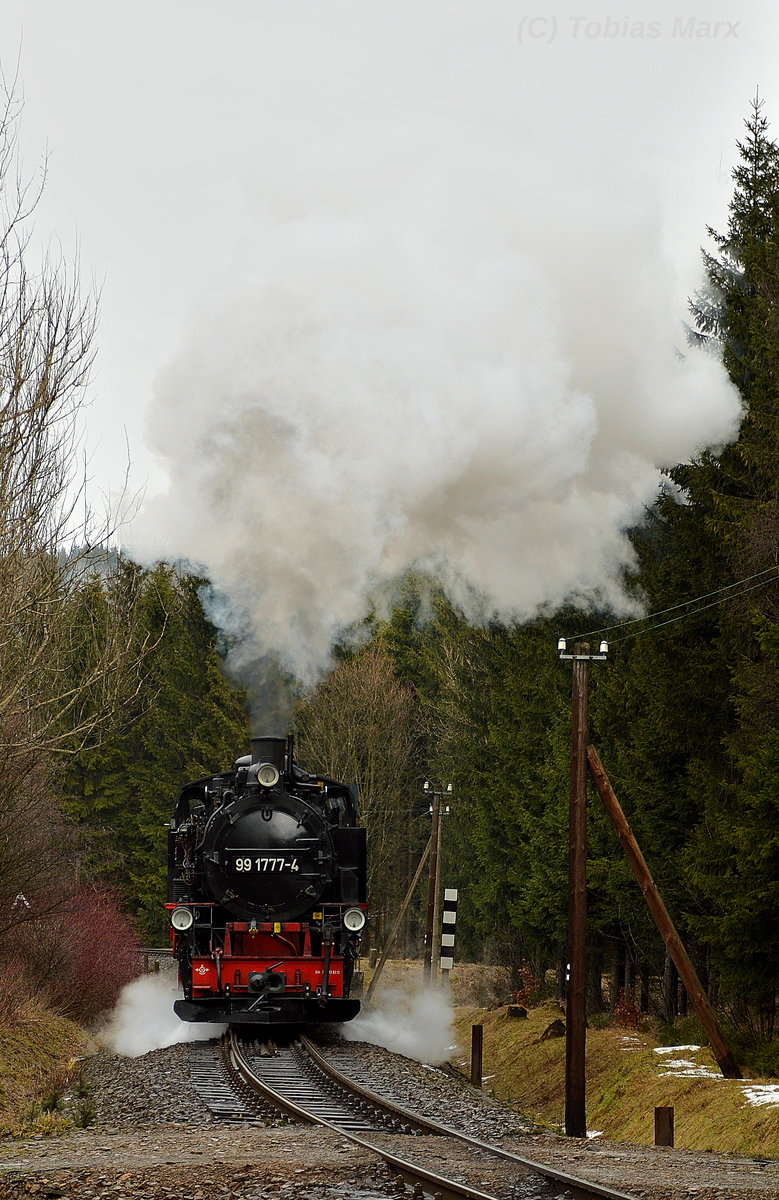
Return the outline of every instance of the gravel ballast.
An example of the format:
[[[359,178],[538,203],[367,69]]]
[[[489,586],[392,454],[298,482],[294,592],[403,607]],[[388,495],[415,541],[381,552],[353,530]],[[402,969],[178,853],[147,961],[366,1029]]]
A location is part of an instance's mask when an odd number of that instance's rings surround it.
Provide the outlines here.
[[[344,1195],[366,1200],[398,1194],[396,1185],[376,1157],[327,1130],[275,1124],[226,1125],[215,1119],[197,1096],[189,1076],[190,1046],[179,1045],[131,1059],[101,1051],[84,1064],[95,1109],[95,1124],[65,1136],[0,1143],[0,1198],[36,1196],[72,1197],[76,1200],[141,1200],[206,1200],[210,1197],[241,1198],[293,1195],[304,1200],[333,1200]],[[500,1144],[503,1148],[649,1200],[779,1200],[779,1163],[732,1159],[711,1154],[564,1138],[534,1128],[513,1111],[461,1079],[362,1042],[346,1045],[332,1038],[321,1046],[324,1053],[366,1086],[475,1137]],[[416,1139],[399,1137],[397,1152],[412,1151]]]

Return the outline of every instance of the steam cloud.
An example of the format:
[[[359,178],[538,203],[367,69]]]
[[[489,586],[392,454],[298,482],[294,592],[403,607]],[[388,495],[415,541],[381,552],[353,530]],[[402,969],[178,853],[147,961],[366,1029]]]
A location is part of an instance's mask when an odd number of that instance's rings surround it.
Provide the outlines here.
[[[221,1036],[225,1026],[210,1024],[194,1024],[182,1022],[173,1011],[173,1001],[181,995],[175,970],[165,970],[156,975],[148,975],[135,980],[123,988],[115,1009],[101,1037],[102,1041],[116,1053],[129,1057],[138,1057],[151,1051],[184,1042],[209,1040]]]
[[[718,362],[703,353],[680,355],[683,294],[664,257],[664,223],[643,173],[592,140],[583,148],[577,128],[551,148],[545,129],[529,131],[519,99],[495,90],[485,108],[479,79],[448,92],[440,81],[386,114],[374,93],[333,92],[322,116],[293,109],[259,134],[264,176],[249,188],[251,211],[232,260],[232,282],[192,317],[182,347],[159,376],[147,435],[169,474],[168,494],[150,499],[134,533],[136,551],[200,563],[229,601],[228,623],[247,632],[246,654],[278,650],[284,664],[308,681],[326,666],[334,636],[364,615],[368,601],[411,565],[437,573],[470,615],[522,616],[571,596],[620,603],[619,570],[630,557],[623,531],[655,494],[659,468],[734,435],[739,403]]]
[[[383,1046],[394,1052],[430,1065],[447,1062],[455,1048],[455,1035],[452,1010],[447,992],[428,986],[410,987],[390,987],[379,989],[370,1009],[362,1011],[355,1020],[341,1026],[340,1030],[346,1041],[361,1041]]]

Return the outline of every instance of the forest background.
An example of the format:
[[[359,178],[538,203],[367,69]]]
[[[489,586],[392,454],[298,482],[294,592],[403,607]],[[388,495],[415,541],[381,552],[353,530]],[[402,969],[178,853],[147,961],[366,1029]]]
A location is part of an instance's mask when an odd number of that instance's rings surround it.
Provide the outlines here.
[[[443,879],[460,890],[458,954],[511,965],[518,982],[563,975],[567,916],[567,836],[571,675],[554,650],[559,636],[610,641],[608,663],[592,671],[591,735],[668,906],[707,987],[744,1035],[765,1041],[774,1035],[779,967],[779,271],[779,152],[757,98],[745,123],[727,231],[712,231],[704,259],[708,286],[691,301],[690,339],[722,358],[743,400],[743,419],[736,443],[667,469],[654,504],[630,535],[636,558],[624,585],[644,617],[632,620],[573,604],[523,623],[471,625],[430,578],[410,574],[400,583],[390,618],[371,613],[337,647],[331,672],[308,694],[287,678],[299,758],[306,767],[358,784],[371,850],[372,939],[382,944],[431,831],[424,780],[453,791],[443,830]],[[108,1004],[137,967],[136,943],[165,944],[165,824],[184,781],[227,767],[248,747],[246,698],[224,668],[228,645],[208,616],[209,582],[177,563],[143,568],[114,551],[114,531],[80,514],[75,430],[94,352],[95,304],[61,261],[29,271],[26,226],[37,196],[19,182],[16,154],[17,109],[12,96],[0,121],[0,731],[0,949],[10,993],[36,987],[67,1013],[86,1020]],[[651,1006],[671,1020],[686,1002],[605,814],[590,800],[588,868],[590,1006]],[[402,950],[419,953],[424,925],[421,898],[404,928]]]

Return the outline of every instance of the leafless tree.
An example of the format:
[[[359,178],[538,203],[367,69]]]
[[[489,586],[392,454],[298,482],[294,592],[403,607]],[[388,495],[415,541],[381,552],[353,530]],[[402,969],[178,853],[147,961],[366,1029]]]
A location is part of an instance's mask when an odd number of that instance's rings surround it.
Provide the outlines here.
[[[0,740],[15,739],[19,745],[41,749],[74,748],[79,737],[93,736],[96,724],[110,720],[116,703],[133,678],[131,640],[128,636],[127,587],[110,583],[98,622],[86,621],[80,595],[86,580],[98,573],[109,578],[113,559],[107,548],[112,532],[107,521],[101,526],[83,509],[84,481],[79,482],[79,420],[94,355],[96,303],[92,295],[83,300],[78,275],[50,253],[35,272],[31,268],[30,220],[42,188],[23,183],[17,150],[19,108],[13,89],[6,88],[0,119]],[[101,688],[101,706],[79,706],[82,695]]]
[[[79,466],[79,420],[94,355],[97,306],[94,295],[83,297],[78,273],[51,250],[34,269],[31,222],[45,179],[25,183],[17,150],[21,107],[15,90],[0,76],[0,931],[24,917],[35,895],[54,894],[52,875],[64,873],[77,848],[59,815],[52,753],[74,752],[88,742],[97,742],[139,686],[142,651],[133,635],[133,610],[130,577],[115,572],[108,520],[100,526],[85,509],[83,478]]]
[[[415,790],[413,778],[417,733],[417,719],[414,695],[395,675],[392,664],[373,644],[354,657],[338,664],[305,701],[295,722],[301,759],[308,768],[346,782],[358,783],[360,798],[360,817],[368,832],[368,894],[375,912],[390,918],[397,910],[406,887]]]

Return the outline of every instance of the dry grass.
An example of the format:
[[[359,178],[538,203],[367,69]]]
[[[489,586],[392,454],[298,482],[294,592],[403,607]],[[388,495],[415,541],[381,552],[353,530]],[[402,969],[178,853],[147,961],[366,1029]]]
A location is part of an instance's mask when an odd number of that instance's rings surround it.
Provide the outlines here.
[[[78,1026],[52,1013],[41,1000],[33,998],[9,1006],[0,1025],[0,1138],[27,1136],[33,1133],[56,1134],[72,1126],[72,1120],[61,1114],[60,1105],[77,1080],[79,1056],[86,1050],[86,1036]]]
[[[675,1144],[682,1148],[773,1158],[779,1158],[779,1107],[753,1106],[746,1099],[743,1082],[723,1079],[708,1047],[684,1056],[713,1072],[710,1078],[689,1078],[663,1073],[671,1056],[655,1054],[657,1043],[651,1034],[613,1026],[587,1030],[587,1126],[613,1139],[652,1144],[654,1136],[654,1107],[671,1105],[675,1110]],[[526,1021],[508,1017],[506,1007],[490,1011],[474,1006],[458,1006],[456,1020],[459,1045],[469,1054],[472,1024],[484,1025],[484,1083],[494,1094],[515,1104],[525,1114],[548,1127],[562,1127],[564,1119],[565,1038],[557,1038],[542,1042],[538,1039],[551,1022],[563,1016],[558,1005],[549,1003],[530,1009]]]
[[[675,1111],[675,1144],[681,1148],[755,1157],[779,1158],[779,1106],[750,1105],[744,1089],[752,1082],[775,1083],[779,1081],[755,1078],[746,1082],[723,1079],[708,1047],[684,1056],[712,1073],[710,1077],[694,1078],[664,1073],[673,1055],[657,1055],[654,1048],[659,1044],[650,1028],[639,1031],[615,1025],[587,1030],[587,1128],[615,1139],[651,1145],[654,1139],[654,1108],[671,1105]],[[456,1008],[455,1022],[461,1054],[456,1065],[468,1074],[472,1024],[484,1027],[484,1086],[542,1125],[557,1129],[564,1126],[565,1066],[565,1037],[540,1041],[541,1034],[556,1019],[565,1019],[558,1004],[550,1002],[529,1009],[527,1020],[507,1016],[509,979],[505,969],[458,963],[450,977],[452,998]],[[423,978],[419,961],[394,961],[387,963],[384,981],[391,986],[420,986]],[[366,971],[366,985],[373,972]]]
[[[455,965],[448,981],[454,1005],[475,1005],[487,1008],[507,1003],[509,997],[509,972],[505,967],[466,963]],[[421,987],[423,982],[423,969],[421,959],[389,959],[385,965],[382,976],[382,985],[387,987],[406,986],[410,988]],[[365,967],[365,986],[367,991],[375,973],[373,969]]]

